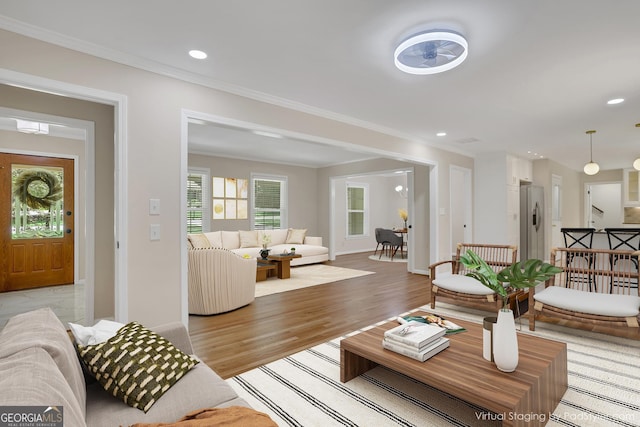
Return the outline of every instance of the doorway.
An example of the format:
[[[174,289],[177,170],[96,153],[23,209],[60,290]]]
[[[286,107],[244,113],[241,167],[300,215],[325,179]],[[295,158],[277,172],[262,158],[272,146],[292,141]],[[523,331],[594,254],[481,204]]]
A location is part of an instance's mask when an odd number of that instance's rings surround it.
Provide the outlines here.
[[[585,205],[585,220],[587,227],[599,230],[603,230],[608,227],[621,227],[623,222],[622,199],[622,183],[618,182],[605,182],[601,183],[592,183],[586,184]]]
[[[74,160],[61,158],[4,153],[0,153],[0,204],[3,208],[0,212],[0,243],[6,250],[0,265],[0,292],[30,289],[55,285],[74,284]]]

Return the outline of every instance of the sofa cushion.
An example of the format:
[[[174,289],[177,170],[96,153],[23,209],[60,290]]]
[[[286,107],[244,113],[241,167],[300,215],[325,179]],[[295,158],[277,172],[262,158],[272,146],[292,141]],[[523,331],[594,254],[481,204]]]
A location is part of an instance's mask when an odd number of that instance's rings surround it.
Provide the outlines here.
[[[236,249],[240,248],[240,239],[238,231],[221,231],[222,243],[222,247],[226,249]]]
[[[179,350],[164,338],[135,322],[130,322],[118,331],[116,335],[103,343],[90,346],[77,346],[81,358],[89,370],[106,390],[132,407],[147,412],[162,395],[199,362]]]
[[[216,231],[214,232],[208,232],[204,233],[205,235],[208,239],[210,243],[211,247],[218,248],[219,248],[223,247],[222,242],[222,236],[220,231]]]
[[[196,249],[205,248],[210,248],[211,246],[210,242],[209,241],[205,235],[200,233],[195,233],[197,234],[188,234],[188,236],[187,237],[193,248],[198,248]]]
[[[259,236],[259,241],[262,241],[263,234],[269,235],[271,238],[270,245],[274,245],[283,244],[286,242],[287,235],[288,233],[288,229],[274,229],[270,230],[258,230]]]
[[[0,334],[0,358],[12,355],[29,348],[37,347],[41,348],[49,354],[66,380],[81,409],[81,415],[84,419],[84,411],[86,399],[86,386],[82,369],[71,340],[64,326],[50,308],[42,308],[14,316],[7,323]]]
[[[494,293],[493,291],[474,278],[465,275],[457,274],[441,274],[436,279],[432,280],[432,284],[444,289],[457,292],[475,295],[489,295]]]
[[[289,229],[285,243],[290,244],[303,244],[306,235],[307,229]]]
[[[57,421],[60,413],[65,426],[85,426],[85,407],[79,403],[59,367],[47,351],[38,347],[30,347],[0,359],[0,401],[3,406],[42,406],[43,412],[51,407],[47,412],[53,421]],[[24,425],[19,422],[14,425]]]
[[[212,370],[205,363],[200,363],[165,393],[160,402],[152,407],[146,414],[141,411],[125,405],[119,400],[109,394],[97,383],[88,387],[87,412],[87,424],[93,427],[99,427],[128,426],[137,422],[175,422],[189,412],[197,409],[213,407],[224,407],[236,405],[250,406],[247,402],[237,396],[236,392]]]
[[[257,231],[243,231],[239,231],[240,244],[240,248],[250,248],[261,247],[258,243],[258,235]]]
[[[601,293],[582,291],[574,289],[555,286],[549,286],[543,290],[534,294],[534,300],[559,308],[582,313],[598,315],[620,317],[630,317],[637,316],[640,312],[640,297],[629,295],[605,294]]]

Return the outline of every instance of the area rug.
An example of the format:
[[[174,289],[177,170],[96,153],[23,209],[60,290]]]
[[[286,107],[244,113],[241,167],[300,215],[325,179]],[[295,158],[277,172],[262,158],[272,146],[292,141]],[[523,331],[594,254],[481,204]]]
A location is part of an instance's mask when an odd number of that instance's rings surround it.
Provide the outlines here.
[[[367,275],[374,274],[374,272],[351,269],[320,264],[312,264],[303,266],[291,267],[291,277],[288,279],[279,279],[275,277],[262,281],[256,283],[256,297],[279,293],[297,289],[304,288]]]
[[[383,254],[382,256],[378,255],[371,255],[367,258],[374,261],[391,262],[397,262],[406,263],[407,261],[407,257],[403,258],[399,255],[392,258],[387,256]]]
[[[393,371],[379,366],[344,384],[340,382],[340,337],[229,379],[228,383],[256,409],[268,413],[279,426],[475,426],[499,425],[500,421],[488,418],[482,408],[475,407]],[[530,420],[547,422],[547,426],[640,426],[640,402],[637,397],[640,386],[640,342],[538,322],[534,335],[567,342],[569,387],[553,414],[520,414]],[[479,322],[488,313],[472,311],[460,311],[439,302],[436,311],[423,306],[419,309],[475,322]]]

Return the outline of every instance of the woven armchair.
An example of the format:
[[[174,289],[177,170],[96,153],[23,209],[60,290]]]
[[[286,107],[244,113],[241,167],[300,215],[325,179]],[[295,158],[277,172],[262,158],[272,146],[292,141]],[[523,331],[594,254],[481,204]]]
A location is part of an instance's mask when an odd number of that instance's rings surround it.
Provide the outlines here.
[[[497,310],[503,306],[501,297],[476,279],[466,276],[467,271],[465,267],[460,261],[460,256],[464,254],[470,249],[480,256],[494,271],[498,272],[511,265],[517,261],[517,247],[509,245],[479,244],[471,243],[458,243],[455,258],[435,263],[430,266],[431,292],[431,308],[435,308],[437,295],[469,303],[493,303]],[[438,273],[438,270],[449,267],[450,271]]]
[[[205,249],[188,249],[188,295],[189,313],[205,315],[221,313],[233,310],[251,303],[255,298],[256,276],[256,266],[257,260],[254,258],[246,259],[226,249],[218,248],[209,248]]]

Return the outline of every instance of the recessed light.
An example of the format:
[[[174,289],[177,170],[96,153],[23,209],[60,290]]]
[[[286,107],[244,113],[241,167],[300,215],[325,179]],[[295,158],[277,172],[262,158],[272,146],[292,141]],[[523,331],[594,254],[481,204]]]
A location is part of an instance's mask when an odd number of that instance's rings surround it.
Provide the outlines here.
[[[445,136],[448,134],[445,132],[439,132],[435,135],[439,137]]]
[[[190,50],[189,53],[190,56],[196,59],[203,59],[207,58],[207,54],[205,52],[198,50]]]
[[[623,98],[614,98],[616,99],[612,99],[607,102],[608,105],[614,105],[619,104],[625,101],[624,100]]]

